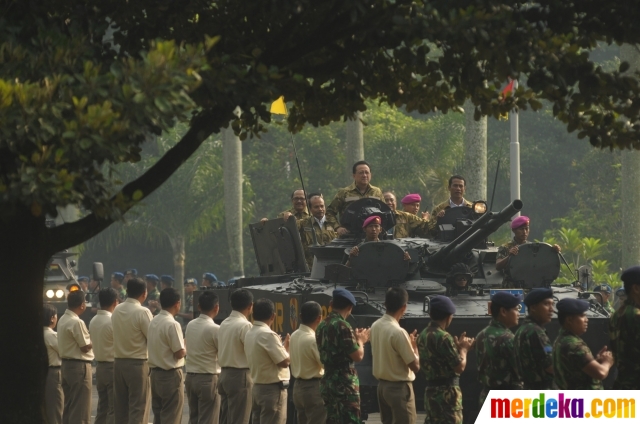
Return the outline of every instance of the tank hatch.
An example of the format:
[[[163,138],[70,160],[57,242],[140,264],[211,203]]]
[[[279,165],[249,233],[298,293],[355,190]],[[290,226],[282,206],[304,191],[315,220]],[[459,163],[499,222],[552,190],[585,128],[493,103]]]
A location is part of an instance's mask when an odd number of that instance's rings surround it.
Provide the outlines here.
[[[558,254],[550,244],[537,242],[535,243],[528,243],[518,246],[518,254],[510,258],[508,269],[509,274],[511,278],[518,286],[529,289],[540,287],[549,287],[558,276],[560,271],[560,259]]]
[[[410,267],[410,261],[404,260],[404,250],[398,242],[393,240],[388,241],[370,242],[364,243],[359,246],[359,252],[358,256],[351,257],[350,261],[352,269],[352,279],[359,281],[366,281],[367,286],[374,287],[383,287],[393,285],[398,285],[404,282]],[[417,260],[417,257],[411,260]]]
[[[295,217],[291,216],[287,222],[280,218],[248,225],[249,226],[257,262],[259,267],[261,276],[279,275],[297,273],[308,273],[309,271],[306,264],[302,245],[296,223]]]

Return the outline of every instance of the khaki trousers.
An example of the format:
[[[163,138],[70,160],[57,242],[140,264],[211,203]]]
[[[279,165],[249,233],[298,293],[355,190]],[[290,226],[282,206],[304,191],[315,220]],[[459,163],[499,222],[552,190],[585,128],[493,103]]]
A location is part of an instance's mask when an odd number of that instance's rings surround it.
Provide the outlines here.
[[[218,424],[220,412],[220,396],[218,392],[218,375],[210,374],[187,373],[185,381],[185,385],[189,408],[190,424]]]
[[[380,380],[377,389],[377,395],[380,411],[380,415],[382,424],[415,424],[417,417],[413,387],[411,382],[393,382]]]
[[[219,380],[218,391],[221,397],[221,424],[248,424],[251,417],[252,399],[252,390],[253,384],[249,369],[227,368],[222,368]]]
[[[114,362],[114,403],[115,421],[119,424],[147,424],[149,416],[149,408],[151,395],[149,373],[149,369],[147,361],[142,359],[134,359],[116,358]]]
[[[45,424],[62,424],[63,409],[64,403],[64,396],[62,386],[61,367],[49,367],[46,379],[45,392]]]
[[[325,424],[327,413],[320,392],[320,379],[312,380],[295,379],[293,387],[293,402],[295,406],[297,414],[297,420],[298,424]]]
[[[92,368],[90,363],[63,359],[61,367],[62,387],[64,394],[64,399],[63,424],[89,424],[91,415]]]
[[[98,396],[98,403],[95,421],[94,424],[115,424],[114,405],[114,366],[113,362],[98,362],[96,370],[96,385]]]
[[[184,386],[182,369],[162,370],[164,369],[153,368],[151,372],[151,380],[152,408],[154,416],[153,424],[181,424],[184,401]]]
[[[252,402],[253,406],[252,417],[252,424],[286,424],[287,414],[287,399],[288,395],[287,390],[282,387],[280,383],[272,384],[254,384],[252,391]]]

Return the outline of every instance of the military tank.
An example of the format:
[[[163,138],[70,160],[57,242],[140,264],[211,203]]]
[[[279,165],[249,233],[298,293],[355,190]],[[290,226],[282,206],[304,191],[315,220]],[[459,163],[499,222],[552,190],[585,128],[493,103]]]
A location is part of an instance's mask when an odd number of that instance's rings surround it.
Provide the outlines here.
[[[297,330],[300,304],[313,300],[321,304],[323,316],[331,311],[330,303],[332,291],[337,287],[347,288],[358,300],[349,319],[353,327],[369,327],[385,313],[384,302],[385,292],[390,287],[398,286],[406,289],[410,298],[406,313],[399,324],[409,332],[424,329],[430,321],[428,313],[430,296],[438,294],[450,295],[458,310],[448,331],[455,336],[465,332],[472,338],[490,322],[489,302],[493,293],[501,289],[504,275],[495,269],[498,248],[487,238],[522,209],[523,203],[517,199],[498,212],[487,211],[485,202],[478,202],[471,208],[448,208],[444,217],[438,219],[434,237],[430,239],[420,238],[389,239],[359,245],[359,255],[351,258],[349,267],[345,266],[349,251],[363,240],[362,222],[373,213],[381,217],[383,228],[391,228],[395,223],[393,213],[383,202],[368,198],[352,203],[341,216],[341,224],[350,231],[346,237],[336,239],[327,245],[310,247],[315,257],[312,269],[308,271],[294,219],[277,219],[249,225],[261,276],[239,279],[235,288],[220,289],[220,313],[216,320],[223,320],[231,311],[229,295],[233,289],[242,287],[251,290],[255,298],[270,298],[276,305],[276,315],[273,330],[282,334]],[[510,290],[521,293],[535,287],[551,287],[560,272],[559,255],[547,243],[530,243],[520,246],[521,254],[512,258],[507,273],[519,288]],[[460,384],[463,394],[464,422],[473,423],[479,411],[478,398],[481,389],[477,379],[475,352],[469,354],[467,370],[461,375]],[[370,348],[366,347],[365,359],[356,365],[359,376],[363,419],[370,413],[378,410],[376,393],[377,381],[373,376]],[[599,351],[608,341],[606,312],[595,302],[591,302],[589,332],[583,337],[593,351]],[[556,300],[566,297],[591,297],[572,286],[553,286]],[[465,287],[455,287],[450,271],[462,268],[470,270],[471,278]],[[425,379],[419,374],[414,382],[417,410],[423,410]],[[547,327],[550,337],[554,340],[560,327],[555,318]],[[521,304],[521,318],[526,314],[526,306]],[[405,252],[409,253],[410,260],[404,260]]]

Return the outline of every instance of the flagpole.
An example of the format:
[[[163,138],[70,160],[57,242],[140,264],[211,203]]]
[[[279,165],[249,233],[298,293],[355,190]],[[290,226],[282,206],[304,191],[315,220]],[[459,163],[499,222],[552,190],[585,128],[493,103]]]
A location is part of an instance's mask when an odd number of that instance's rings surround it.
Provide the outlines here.
[[[519,115],[517,109],[515,109],[509,113],[510,129],[510,193],[511,201],[521,199],[520,188],[520,155],[519,132]],[[513,86],[513,93],[518,87],[518,81],[516,79]],[[520,216],[519,211],[514,217]]]

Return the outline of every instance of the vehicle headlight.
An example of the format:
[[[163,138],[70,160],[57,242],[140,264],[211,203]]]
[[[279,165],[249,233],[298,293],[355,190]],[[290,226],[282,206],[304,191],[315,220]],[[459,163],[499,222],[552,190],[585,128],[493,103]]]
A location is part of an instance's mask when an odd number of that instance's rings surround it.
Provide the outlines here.
[[[47,298],[48,298],[50,299],[54,297],[54,291],[50,289],[51,290],[47,290],[45,294]]]
[[[60,289],[58,290],[57,290],[55,294],[56,296],[56,298],[60,299],[64,297],[64,291]]]
[[[482,201],[476,201],[477,202],[474,202],[472,208],[473,206],[474,213],[479,214],[485,214],[488,208],[486,202]]]

